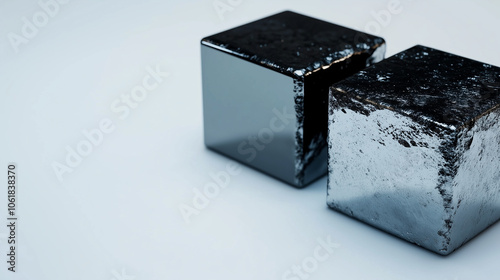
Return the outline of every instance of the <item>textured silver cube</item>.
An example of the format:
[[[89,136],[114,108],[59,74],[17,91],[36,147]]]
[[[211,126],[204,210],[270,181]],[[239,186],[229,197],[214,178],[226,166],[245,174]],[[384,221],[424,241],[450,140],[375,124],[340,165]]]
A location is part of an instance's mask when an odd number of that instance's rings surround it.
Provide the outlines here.
[[[332,208],[416,244],[443,255],[449,254],[492,224],[500,218],[500,68],[422,46],[416,46],[387,59],[331,87],[329,104],[329,168],[327,204]]]
[[[205,144],[209,148],[239,161],[295,186],[302,187],[327,173],[327,161],[326,142],[328,111],[328,88],[334,83],[383,59],[385,52],[385,43],[383,39],[336,25],[291,12],[284,12],[202,39],[201,43],[204,125]]]

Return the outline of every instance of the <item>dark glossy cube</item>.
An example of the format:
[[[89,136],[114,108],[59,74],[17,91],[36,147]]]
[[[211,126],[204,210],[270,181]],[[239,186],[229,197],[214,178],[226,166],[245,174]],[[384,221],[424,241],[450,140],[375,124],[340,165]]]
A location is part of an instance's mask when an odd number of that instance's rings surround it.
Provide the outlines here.
[[[205,146],[300,188],[325,174],[327,169],[326,148],[328,89],[332,84],[382,59],[385,52],[385,43],[383,39],[292,12],[284,12],[205,38],[201,42]]]
[[[330,207],[442,255],[447,255],[475,236],[500,218],[500,68],[422,46],[416,46],[387,59],[331,87],[329,106],[329,173],[327,202]]]

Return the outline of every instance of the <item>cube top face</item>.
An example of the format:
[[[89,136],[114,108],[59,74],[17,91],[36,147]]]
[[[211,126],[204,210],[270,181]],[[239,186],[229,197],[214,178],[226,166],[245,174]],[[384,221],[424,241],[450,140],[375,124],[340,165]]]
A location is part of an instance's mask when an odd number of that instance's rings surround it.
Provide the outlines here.
[[[329,99],[328,166],[329,171],[327,204],[332,208],[411,242],[443,255],[448,255],[500,218],[500,105],[498,85],[500,81],[499,68],[420,46],[416,46],[381,62],[332,86]],[[447,116],[451,112],[455,115]]]
[[[202,43],[225,52],[229,53],[292,77],[300,77],[329,66],[337,61],[355,54],[367,52],[371,53],[381,46],[385,46],[385,41],[381,38],[323,21],[288,11],[285,11],[202,39]],[[385,49],[380,51],[375,59],[380,60],[384,53]]]
[[[452,129],[458,128],[475,119],[482,114],[500,104],[500,68],[423,46],[417,46],[397,54],[335,85],[334,89],[349,92],[371,102],[429,121],[440,126]]]

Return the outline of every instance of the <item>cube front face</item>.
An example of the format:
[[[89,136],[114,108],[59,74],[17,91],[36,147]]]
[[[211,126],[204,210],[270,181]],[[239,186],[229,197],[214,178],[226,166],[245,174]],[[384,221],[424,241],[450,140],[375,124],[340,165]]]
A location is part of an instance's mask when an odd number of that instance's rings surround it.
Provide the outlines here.
[[[327,173],[326,135],[327,131],[328,86],[384,58],[385,50],[384,39],[290,12],[283,12],[203,39],[201,43],[205,143],[207,147],[255,168],[297,187],[302,187]]]
[[[258,169],[291,184],[295,184],[295,154],[296,150],[295,135],[297,128],[297,122],[293,95],[294,91],[294,79],[274,71],[228,54],[207,46],[202,46],[203,97],[204,115],[204,130],[205,143],[208,147]]]
[[[417,46],[390,58],[332,87],[329,104],[329,173],[327,202],[330,207],[442,255],[449,254],[500,218],[500,97],[497,86],[500,81],[500,69],[484,64],[423,47]]]
[[[338,99],[332,98],[329,133],[329,175],[327,203],[330,207],[415,243],[428,248],[440,248],[443,238],[437,234],[445,229],[444,220],[446,215],[441,194],[436,187],[440,178],[438,170],[447,163],[439,150],[443,143],[436,133],[422,133],[426,128],[407,117],[385,108],[378,108],[371,104],[358,101],[355,97],[349,99],[341,94],[334,94]]]

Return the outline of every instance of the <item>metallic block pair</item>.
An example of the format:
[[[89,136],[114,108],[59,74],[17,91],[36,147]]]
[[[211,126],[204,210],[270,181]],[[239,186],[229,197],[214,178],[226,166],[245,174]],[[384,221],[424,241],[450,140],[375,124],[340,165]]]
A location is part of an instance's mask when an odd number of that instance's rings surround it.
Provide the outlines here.
[[[328,172],[328,186],[327,203],[331,208],[440,254],[449,254],[500,218],[500,68],[421,46],[417,46],[384,60],[385,41],[381,38],[291,12],[284,12],[205,38],[201,42],[205,146],[297,187],[303,187]]]

